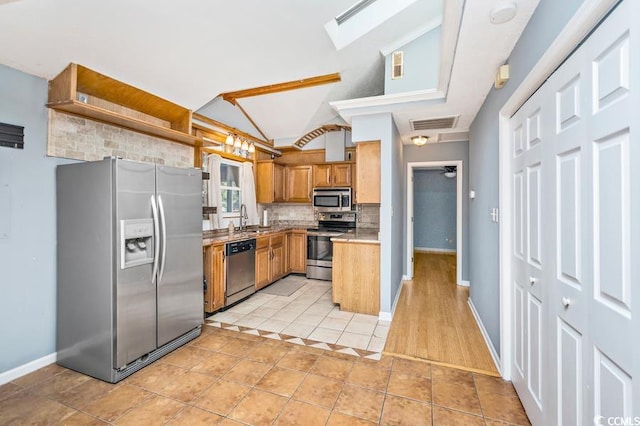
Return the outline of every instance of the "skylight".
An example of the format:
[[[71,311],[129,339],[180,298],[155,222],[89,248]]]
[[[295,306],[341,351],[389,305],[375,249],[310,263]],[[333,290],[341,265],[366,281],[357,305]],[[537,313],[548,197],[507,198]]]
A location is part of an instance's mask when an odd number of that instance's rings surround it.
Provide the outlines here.
[[[342,25],[346,21],[357,14],[368,6],[377,0],[361,0],[350,8],[336,17],[335,19],[338,25]]]
[[[340,50],[359,38],[363,36],[397,14],[418,1],[419,0],[360,0],[347,10],[325,24],[325,29],[330,37],[337,50]]]

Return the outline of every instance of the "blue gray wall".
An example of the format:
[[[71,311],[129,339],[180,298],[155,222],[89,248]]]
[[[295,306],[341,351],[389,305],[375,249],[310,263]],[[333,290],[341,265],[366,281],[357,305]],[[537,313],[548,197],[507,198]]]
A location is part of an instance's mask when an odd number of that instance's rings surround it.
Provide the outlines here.
[[[380,140],[381,146],[381,193],[380,216],[380,249],[381,261],[380,270],[381,312],[390,313],[402,281],[403,243],[404,239],[403,224],[405,213],[405,184],[402,142],[392,116],[387,113],[364,116],[355,116],[352,121],[352,140],[355,142]]]
[[[490,215],[491,208],[498,207],[499,202],[498,183],[498,150],[499,132],[498,117],[499,111],[580,6],[583,0],[541,0],[536,10],[515,47],[508,61],[510,68],[510,79],[502,89],[492,89],[471,126],[469,150],[470,166],[470,189],[475,190],[477,196],[470,204],[470,232],[471,254],[470,273],[471,283],[470,296],[497,352],[500,351],[499,245],[499,228],[497,223],[491,222]]]
[[[446,178],[440,170],[415,170],[413,182],[414,234],[414,248],[435,249],[456,251],[456,219],[457,215],[456,200],[456,178]]]
[[[0,219],[3,223],[3,235],[0,239],[0,373],[7,371],[55,352],[56,318],[55,312],[56,300],[55,169],[57,164],[71,162],[45,156],[47,136],[47,81],[0,65],[0,122],[25,126],[25,139],[24,150],[0,147],[0,186],[4,195],[0,198]]]
[[[405,145],[403,148],[404,164],[403,166],[406,171],[407,163],[412,162],[447,161],[462,160],[462,175],[463,180],[462,195],[462,279],[468,282],[470,275],[469,271],[470,259],[469,207],[469,141],[463,141],[461,142],[453,142],[432,144],[428,144],[420,147],[413,145]],[[403,247],[406,247],[406,241],[407,225],[405,220],[403,224]],[[403,265],[406,265],[406,250],[403,249]],[[405,269],[404,274],[408,274]]]
[[[436,87],[438,82],[440,62],[440,26],[426,33],[398,49],[403,51],[404,74],[403,78],[391,80],[392,60],[392,54],[385,55],[385,94],[390,94],[407,92],[430,89]]]

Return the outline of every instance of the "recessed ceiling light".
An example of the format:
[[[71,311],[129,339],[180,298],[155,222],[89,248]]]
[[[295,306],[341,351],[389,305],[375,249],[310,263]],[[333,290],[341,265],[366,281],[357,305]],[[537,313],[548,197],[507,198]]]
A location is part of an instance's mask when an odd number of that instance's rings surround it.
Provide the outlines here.
[[[517,10],[517,5],[513,2],[504,2],[499,4],[491,10],[490,15],[490,21],[494,24],[500,24],[505,23],[511,20],[516,16]]]

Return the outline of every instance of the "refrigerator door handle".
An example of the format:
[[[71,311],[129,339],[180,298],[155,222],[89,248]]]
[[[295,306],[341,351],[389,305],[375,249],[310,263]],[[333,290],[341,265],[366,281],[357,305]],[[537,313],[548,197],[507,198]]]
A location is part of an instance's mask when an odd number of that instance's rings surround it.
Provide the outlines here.
[[[158,285],[162,280],[165,266],[166,254],[166,234],[167,236],[166,227],[166,219],[162,199],[160,195],[158,195],[158,204],[160,216],[161,225],[162,245],[162,252],[160,265],[160,269],[158,279]]]
[[[154,194],[153,196],[152,194],[151,199],[152,214],[154,227],[154,255],[152,277],[152,284],[155,284],[156,277],[158,270],[160,250],[159,220],[157,207]]]

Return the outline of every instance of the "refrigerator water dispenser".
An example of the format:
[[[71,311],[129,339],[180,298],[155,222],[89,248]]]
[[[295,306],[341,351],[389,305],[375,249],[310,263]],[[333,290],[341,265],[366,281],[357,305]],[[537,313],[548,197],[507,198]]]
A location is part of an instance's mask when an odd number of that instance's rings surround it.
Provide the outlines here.
[[[144,264],[152,263],[154,259],[153,247],[154,243],[153,234],[154,234],[153,219],[131,219],[120,221],[120,235],[121,269],[132,267]]]

